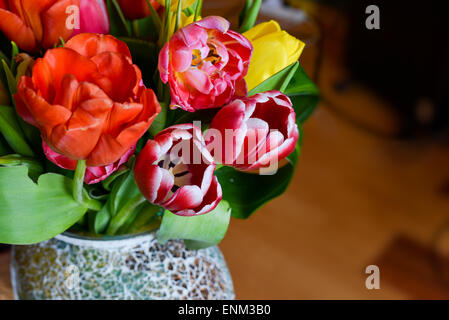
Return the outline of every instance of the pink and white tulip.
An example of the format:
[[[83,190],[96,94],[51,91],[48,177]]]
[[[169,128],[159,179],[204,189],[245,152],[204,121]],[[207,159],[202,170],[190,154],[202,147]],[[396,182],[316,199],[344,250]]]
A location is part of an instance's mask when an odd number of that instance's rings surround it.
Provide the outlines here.
[[[119,160],[112,164],[104,166],[90,167],[88,166],[85,173],[84,182],[88,184],[94,184],[100,182],[105,179],[120,168],[124,164],[128,161],[132,154],[134,154],[135,146],[133,146],[130,150],[123,155]],[[49,161],[64,169],[71,170],[76,170],[77,161],[69,158],[54,151],[43,141],[42,145],[44,153]]]
[[[246,98],[236,100],[224,107],[216,114],[206,135],[206,139],[208,147],[217,162],[234,167],[243,171],[249,171],[270,166],[271,164],[276,163],[288,156],[294,149],[299,136],[298,128],[295,122],[296,116],[290,100],[287,96],[278,91],[269,91]]]
[[[236,97],[246,96],[247,92],[246,83],[244,79],[247,73],[253,48],[249,40],[240,34],[229,29],[230,23],[222,17],[210,16],[187,26],[177,31],[161,51],[159,57],[159,70],[162,82],[170,84],[172,103],[172,108],[178,107],[190,112],[201,109],[220,107],[228,103]]]
[[[217,179],[214,175],[215,165],[214,160],[206,148],[201,130],[191,124],[174,125],[165,129],[155,136],[154,140],[149,140],[137,159],[134,172],[136,182],[142,193],[149,202],[161,206],[175,214],[185,216],[191,216],[204,214],[214,209],[222,199],[222,189]]]

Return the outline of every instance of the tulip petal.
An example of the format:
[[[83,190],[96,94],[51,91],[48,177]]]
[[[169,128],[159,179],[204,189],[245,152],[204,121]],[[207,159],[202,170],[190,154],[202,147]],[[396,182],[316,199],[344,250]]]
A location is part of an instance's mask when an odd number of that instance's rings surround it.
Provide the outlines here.
[[[203,194],[198,186],[194,185],[186,185],[188,186],[183,186],[179,188],[169,200],[160,204],[168,210],[174,212],[181,210],[189,209],[194,208],[198,206],[202,203],[203,199]]]
[[[93,62],[79,54],[73,50],[65,48],[55,48],[57,49],[48,50],[41,61],[39,58],[37,65],[33,69],[33,79],[40,89],[48,86],[47,80],[51,79],[51,84],[55,92],[59,91],[63,77],[67,74],[72,74],[80,82],[86,81],[88,82],[92,82],[92,76],[97,73],[97,67]],[[46,75],[44,80],[40,80],[41,73]],[[46,99],[50,98],[49,96],[45,95]],[[44,91],[49,91],[48,89]]]
[[[176,213],[176,214],[186,216],[201,215],[209,212],[216,208],[216,207],[222,199],[222,189],[215,175],[212,180],[209,188],[207,192],[204,196],[201,205],[192,210],[183,210]]]
[[[204,94],[208,94],[212,90],[213,86],[208,76],[202,71],[197,69],[192,68],[184,72],[184,76],[188,84],[200,92]]]
[[[49,135],[55,126],[65,123],[70,117],[72,113],[63,106],[55,105],[51,105],[38,95],[29,87],[31,79],[23,77],[19,82],[18,89],[18,93],[21,97],[23,103],[18,110],[22,115],[23,106],[25,106],[29,113],[24,113],[24,119],[27,120],[30,114],[33,117],[34,121],[29,123],[35,123],[40,127],[45,129],[45,134]]]
[[[123,102],[129,97],[133,96],[133,92],[137,82],[136,72],[134,67],[126,57],[120,54],[113,52],[103,52],[91,58],[91,60],[97,65],[98,71],[101,75],[95,81],[114,101]]]
[[[65,41],[69,39],[73,32],[73,30],[67,28],[66,21],[68,17],[66,10],[68,6],[74,5],[79,8],[79,0],[72,0],[50,1],[46,0],[48,4],[53,3],[53,5],[45,11],[43,11],[44,7],[40,8],[39,10],[35,9],[29,9],[29,11],[24,8],[27,12],[34,12],[35,15],[42,16],[42,20],[36,16],[36,22],[33,26],[33,29],[39,42],[41,42],[43,47],[48,48],[52,48],[55,44],[59,43],[61,38]],[[37,4],[43,1],[26,1],[26,3],[35,3]],[[37,28],[36,24],[39,24],[40,28]],[[39,29],[40,34],[36,33]]]
[[[114,103],[110,116],[109,121],[109,127],[108,131],[113,135],[118,135],[120,130],[126,125],[134,120],[139,114],[143,110],[143,105],[139,103]]]
[[[97,146],[102,133],[103,126],[106,119],[112,106],[112,101],[105,99],[93,99],[82,102],[74,112],[67,124],[56,126],[53,131],[50,140],[52,146],[60,153],[68,156],[73,159],[79,160],[88,158],[90,154]],[[88,166],[103,166],[117,161],[125,153],[121,152],[119,156],[108,162],[98,163],[87,163]],[[79,143],[81,141],[84,143]]]
[[[191,66],[192,62],[192,52],[189,50],[178,50],[173,53],[172,61],[173,59],[173,67],[175,72],[183,72],[185,71]]]
[[[223,33],[227,32],[230,26],[230,25],[229,21],[228,21],[222,17],[218,16],[208,16],[194,23],[195,25],[200,26],[207,29],[216,29]]]
[[[129,50],[127,46],[124,42],[117,39],[112,36],[108,35],[97,34],[89,33],[82,33],[72,38],[66,43],[64,47],[72,49],[87,58],[91,58],[102,53],[108,52],[112,52],[119,53],[127,57],[131,60],[131,55]]]
[[[80,29],[75,31],[73,35],[80,33],[90,32],[93,33],[105,34],[109,33],[109,27],[110,29],[108,13],[105,4],[104,0],[80,0]]]
[[[74,76],[70,74],[63,75],[63,78],[61,84],[61,89],[57,92],[53,102],[55,104],[61,105],[65,107],[72,112],[74,105],[73,107],[73,102],[75,98],[75,94],[77,93],[79,87],[79,83]]]
[[[24,21],[20,17],[13,13],[4,9],[0,9],[0,30],[4,33],[7,38],[12,40],[17,43],[18,46],[24,50],[28,51],[33,52],[37,51],[37,44],[35,36],[32,29],[26,25]]]

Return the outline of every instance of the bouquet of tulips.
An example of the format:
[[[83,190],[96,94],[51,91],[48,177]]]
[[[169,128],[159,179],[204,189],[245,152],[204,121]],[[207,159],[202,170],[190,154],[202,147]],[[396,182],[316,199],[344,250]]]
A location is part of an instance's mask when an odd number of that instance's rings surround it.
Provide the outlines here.
[[[265,203],[283,193],[291,180],[299,154],[302,137],[301,126],[318,103],[318,91],[297,62],[305,44],[281,29],[277,22],[271,21],[255,25],[262,0],[247,0],[239,18],[238,31],[231,30],[229,21],[219,16],[202,17],[202,0],[0,0],[0,243],[27,244],[43,241],[67,230],[90,236],[112,236],[158,230],[158,240],[163,243],[170,239],[184,239],[187,246],[196,249],[218,244],[224,236],[231,218],[247,218]]]

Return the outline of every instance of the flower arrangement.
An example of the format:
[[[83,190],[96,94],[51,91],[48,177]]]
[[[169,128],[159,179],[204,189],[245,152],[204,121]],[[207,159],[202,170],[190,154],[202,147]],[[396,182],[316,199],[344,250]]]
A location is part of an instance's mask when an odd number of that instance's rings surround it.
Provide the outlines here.
[[[290,35],[273,20],[255,25],[261,0],[247,0],[240,16],[238,31],[231,30],[229,22],[220,16],[202,17],[202,0],[126,0],[0,0],[1,61],[0,78],[0,243],[29,244],[46,240],[67,230],[87,235],[102,237],[137,233],[158,229],[158,240],[163,243],[170,239],[183,239],[189,248],[198,249],[217,244],[224,238],[231,217],[246,219],[264,204],[285,191],[293,175],[299,154],[302,137],[301,127],[318,102],[318,91],[297,62],[305,44]]]

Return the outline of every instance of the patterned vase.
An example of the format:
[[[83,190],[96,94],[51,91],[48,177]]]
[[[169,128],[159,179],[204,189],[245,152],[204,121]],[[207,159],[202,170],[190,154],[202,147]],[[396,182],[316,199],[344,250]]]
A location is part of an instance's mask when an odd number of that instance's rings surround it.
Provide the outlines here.
[[[15,299],[185,299],[234,299],[233,285],[230,274],[222,254],[217,247],[198,250],[187,250],[182,241],[170,241],[163,245],[159,244],[156,238],[156,232],[152,232],[130,237],[116,237],[109,239],[88,238],[68,233],[61,234],[52,239],[33,245],[13,246],[11,258],[11,276]]]

